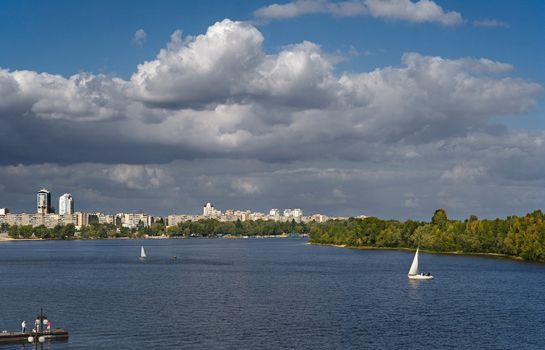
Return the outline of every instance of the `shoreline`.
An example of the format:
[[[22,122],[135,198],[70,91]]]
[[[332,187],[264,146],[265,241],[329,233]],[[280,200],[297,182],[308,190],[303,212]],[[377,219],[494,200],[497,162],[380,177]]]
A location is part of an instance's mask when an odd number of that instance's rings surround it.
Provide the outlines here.
[[[173,236],[175,237],[161,236],[135,237],[122,237],[100,238],[79,238],[65,239],[43,238],[22,238],[0,237],[0,243],[5,242],[32,241],[98,241],[105,240],[103,241],[112,240],[144,240],[151,239],[149,240],[166,239],[236,239],[294,239],[294,238],[287,235],[258,235],[254,236],[234,236],[212,237],[181,237]],[[295,239],[308,238],[308,236],[302,236]]]
[[[420,252],[429,253],[427,254],[444,255],[471,256],[478,257],[509,260],[521,262],[531,263],[535,263],[544,264],[545,261],[541,260],[526,260],[520,257],[497,253],[478,253],[458,251],[443,252],[430,250],[420,249]],[[415,252],[416,249],[404,247],[383,247],[361,246],[354,246],[343,244],[343,245],[322,243],[308,242],[308,244],[313,245],[322,246],[326,246],[338,248],[343,248],[361,250],[369,250],[396,251]]]
[[[45,239],[39,238],[18,238],[4,237],[0,237],[0,242],[20,241],[38,241],[43,240]]]

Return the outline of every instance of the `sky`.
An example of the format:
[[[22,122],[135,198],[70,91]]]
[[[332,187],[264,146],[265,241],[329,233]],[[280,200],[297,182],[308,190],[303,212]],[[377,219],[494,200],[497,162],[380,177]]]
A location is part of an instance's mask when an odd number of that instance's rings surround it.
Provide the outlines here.
[[[544,1],[353,0],[243,1],[92,1],[7,1],[0,4],[0,206],[15,212],[35,212],[35,191],[47,186],[55,199],[64,193],[73,193],[76,210],[114,213],[142,211],[157,215],[201,212],[202,204],[209,201],[222,211],[229,208],[267,212],[272,208],[300,208],[305,212],[332,215],[367,215],[396,219],[429,219],[436,208],[445,208],[450,217],[463,219],[470,215],[491,218],[519,215],[545,207],[545,41],[542,36],[545,19]]]

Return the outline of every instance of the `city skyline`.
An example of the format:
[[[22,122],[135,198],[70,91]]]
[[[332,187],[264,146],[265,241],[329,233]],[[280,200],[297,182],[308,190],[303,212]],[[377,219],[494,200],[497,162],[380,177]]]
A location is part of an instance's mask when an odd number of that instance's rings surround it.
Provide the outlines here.
[[[195,212],[207,200],[221,208],[247,208],[262,212],[287,206],[334,216],[368,215],[396,219],[429,219],[436,208],[445,208],[453,219],[473,215],[490,218],[518,215],[545,207],[545,167],[539,160],[545,156],[544,43],[540,34],[545,17],[545,3],[539,1],[515,2],[432,0],[277,1],[191,2],[164,1],[158,4],[136,1],[77,3],[66,1],[43,3],[22,0],[5,3],[0,14],[0,50],[0,204],[16,212],[30,211],[36,199],[34,190],[44,187],[75,196],[78,210],[91,211],[97,207],[106,212],[143,211],[161,215]]]
[[[304,211],[299,208],[285,208],[282,212],[278,209],[273,208],[266,212],[228,208],[223,211],[218,209],[209,201],[202,206],[202,212],[198,214],[182,213],[176,213],[172,212],[167,215],[154,215],[143,211],[137,212],[119,211],[115,213],[108,213],[98,208],[87,212],[74,209],[74,197],[67,193],[59,196],[59,211],[55,213],[55,209],[51,204],[52,192],[45,187],[36,192],[36,207],[34,213],[24,212],[13,212],[9,207],[0,207],[0,224],[11,226],[30,226],[35,227],[44,226],[51,229],[71,225],[79,230],[86,226],[93,224],[103,224],[132,229],[148,227],[157,222],[164,224],[168,227],[176,226],[181,223],[199,221],[205,219],[213,219],[220,222],[255,221],[293,222],[301,223],[316,222],[321,223],[333,219],[348,219],[344,217],[333,217],[317,213],[304,215]],[[366,216],[361,214],[360,219]]]
[[[7,205],[0,203],[0,207],[3,211],[1,215],[5,215],[6,213],[15,214],[21,213],[30,214],[35,213],[39,215],[46,214],[71,215],[77,213],[101,213],[114,214],[97,208],[90,210],[75,210],[74,197],[71,193],[65,193],[59,196],[59,206],[57,212],[52,204],[52,200],[53,192],[44,187],[35,193],[37,200],[35,210],[23,211],[14,211]],[[206,202],[200,207],[192,212],[183,213],[179,212],[170,212],[166,214],[160,214],[149,212],[143,210],[135,211],[120,210],[114,213],[143,213],[158,217],[165,217],[169,215],[185,215],[210,217],[219,216],[230,211],[264,214],[271,216],[302,217],[304,212],[301,209],[288,206],[281,207],[282,211],[277,208],[270,208],[262,211],[258,210],[253,210],[249,208],[243,208],[227,207],[222,210],[217,209],[212,202]],[[310,215],[319,214],[324,213],[313,213]]]

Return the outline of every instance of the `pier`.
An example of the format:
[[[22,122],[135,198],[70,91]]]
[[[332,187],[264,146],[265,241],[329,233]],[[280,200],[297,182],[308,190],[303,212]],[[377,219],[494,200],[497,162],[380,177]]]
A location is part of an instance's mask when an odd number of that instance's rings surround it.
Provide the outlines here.
[[[48,340],[68,340],[69,334],[67,330],[56,328],[58,329],[49,329],[51,324],[44,313],[42,308],[39,314],[37,314],[35,322],[35,328],[26,333],[24,327],[21,332],[11,332],[3,331],[0,335],[0,344],[4,344],[27,343],[25,342],[34,343],[42,343]]]
[[[41,342],[40,339],[47,340],[68,340],[69,336],[68,330],[60,329],[56,329],[48,332],[24,332],[26,333],[18,332],[14,332],[0,333],[0,345],[10,344],[25,343],[29,342],[29,338],[32,337],[33,341]]]

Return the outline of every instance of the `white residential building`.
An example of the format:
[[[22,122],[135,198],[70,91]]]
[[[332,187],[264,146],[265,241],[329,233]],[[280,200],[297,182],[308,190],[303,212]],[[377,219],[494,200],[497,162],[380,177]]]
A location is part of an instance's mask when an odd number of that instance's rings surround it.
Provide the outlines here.
[[[303,212],[301,209],[297,208],[293,209],[285,209],[283,212],[283,216],[286,217],[295,218],[299,218],[303,216]]]
[[[217,216],[221,215],[221,211],[215,209],[213,204],[212,204],[209,202],[203,206],[203,216],[207,217],[212,216]]]
[[[153,217],[147,214],[143,213],[117,213],[115,220],[119,218],[121,225],[130,229],[139,227],[140,224],[146,227],[151,225],[153,221]]]
[[[59,214],[62,215],[71,214],[69,215],[74,214],[74,202],[73,198],[71,194],[66,193],[59,197]]]

